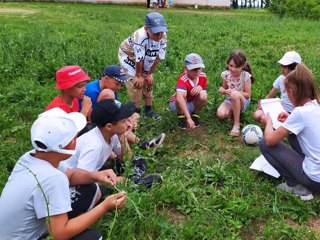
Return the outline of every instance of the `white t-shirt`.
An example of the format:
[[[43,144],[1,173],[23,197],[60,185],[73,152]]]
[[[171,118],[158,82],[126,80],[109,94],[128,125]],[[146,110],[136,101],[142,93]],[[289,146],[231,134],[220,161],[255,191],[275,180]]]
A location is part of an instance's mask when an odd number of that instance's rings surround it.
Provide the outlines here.
[[[89,171],[98,171],[103,165],[107,160],[112,152],[113,150],[117,154],[121,154],[121,145],[117,135],[112,136],[110,143],[109,145],[103,137],[98,127],[95,128],[77,138],[76,149],[76,154],[71,157],[65,161],[61,162],[59,166],[59,169],[65,172],[68,168],[71,169],[78,168],[83,169]]]
[[[0,199],[0,240],[13,239],[18,240],[37,239],[47,232],[46,217],[66,213],[72,210],[71,207],[69,187],[69,182],[67,176],[46,161],[30,156],[33,151],[29,151],[22,156],[16,164],[2,192]],[[48,201],[49,213],[48,212],[45,198],[41,190],[38,186],[37,180],[39,181]],[[27,167],[32,171],[31,174]]]
[[[129,75],[135,76],[135,63],[143,61],[143,65],[142,74],[147,74],[157,57],[161,60],[165,59],[166,50],[167,46],[166,40],[167,36],[165,32],[163,37],[158,43],[150,38],[144,28],[144,26],[136,31],[121,43],[118,55],[119,60],[121,64]]]
[[[281,75],[274,81],[273,86],[273,87],[279,90],[281,94],[280,95],[281,103],[284,108],[287,112],[291,113],[295,107],[294,106],[290,101],[288,97],[287,92],[286,92],[284,83],[285,77],[284,75]]]
[[[320,128],[319,122],[320,116],[320,105],[315,101],[306,103],[304,106],[299,107],[295,107],[293,111],[284,123],[284,127],[296,135],[302,150],[305,155],[305,158],[302,164],[303,169],[307,176],[314,181],[320,182],[320,136],[319,138]]]

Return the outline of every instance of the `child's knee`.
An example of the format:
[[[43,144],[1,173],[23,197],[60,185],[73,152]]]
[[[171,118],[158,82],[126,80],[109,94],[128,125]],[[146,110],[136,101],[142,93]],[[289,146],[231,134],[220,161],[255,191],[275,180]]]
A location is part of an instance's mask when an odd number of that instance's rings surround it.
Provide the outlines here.
[[[199,98],[199,100],[203,102],[207,102],[208,96],[207,98],[207,93],[205,92],[201,92]]]
[[[97,103],[98,102],[102,100],[109,99],[115,99],[115,93],[110,89],[106,89],[102,90],[97,99]]]
[[[253,119],[256,121],[260,122],[261,118],[263,114],[260,110],[258,110],[254,112],[253,115]]]
[[[218,119],[222,120],[226,118],[227,118],[227,116],[226,112],[220,109],[218,109],[216,113],[216,115]]]

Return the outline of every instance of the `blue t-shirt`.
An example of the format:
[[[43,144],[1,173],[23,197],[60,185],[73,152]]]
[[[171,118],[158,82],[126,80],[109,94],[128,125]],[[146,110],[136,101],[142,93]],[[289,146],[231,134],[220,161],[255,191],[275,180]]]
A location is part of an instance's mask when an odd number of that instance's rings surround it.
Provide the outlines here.
[[[92,106],[93,108],[96,105],[97,101],[97,99],[100,93],[101,93],[101,89],[99,84],[100,80],[101,79],[97,79],[97,80],[92,81],[86,84],[86,88],[85,95],[91,98]],[[118,95],[116,91],[115,94],[115,99],[118,100]],[[79,99],[79,104],[81,110],[81,107],[82,99]]]

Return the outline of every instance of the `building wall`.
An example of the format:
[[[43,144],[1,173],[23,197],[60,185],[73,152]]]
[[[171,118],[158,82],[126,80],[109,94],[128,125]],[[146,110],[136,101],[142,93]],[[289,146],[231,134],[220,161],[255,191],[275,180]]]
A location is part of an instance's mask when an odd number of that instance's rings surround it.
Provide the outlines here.
[[[226,7],[230,7],[230,0],[173,0],[173,5],[182,6],[193,6],[197,4],[198,6],[217,7],[221,7],[225,8]],[[146,4],[146,0],[77,0],[80,2],[86,2],[101,3],[105,3],[124,4]]]

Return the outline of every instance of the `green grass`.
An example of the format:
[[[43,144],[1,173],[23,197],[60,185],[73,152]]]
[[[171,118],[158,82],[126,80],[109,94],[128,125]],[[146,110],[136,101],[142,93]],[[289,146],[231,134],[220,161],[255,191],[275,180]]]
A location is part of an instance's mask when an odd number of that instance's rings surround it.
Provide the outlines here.
[[[215,112],[223,98],[217,93],[221,82],[220,73],[224,70],[227,57],[233,49],[243,49],[252,67],[256,81],[252,87],[252,103],[249,109],[242,117],[242,126],[253,122],[251,116],[256,107],[257,100],[267,94],[279,72],[278,61],[286,51],[295,50],[300,53],[305,63],[311,68],[318,80],[320,75],[320,43],[319,21],[280,19],[262,10],[198,10],[174,8],[159,10],[165,16],[169,29],[167,55],[154,74],[156,80],[154,107],[164,118],[159,124],[148,123],[140,127],[138,134],[140,138],[148,138],[163,130],[167,135],[163,148],[153,157],[147,156],[149,171],[161,173],[164,177],[164,183],[151,189],[137,189],[132,185],[120,187],[126,190],[130,199],[124,209],[119,210],[114,221],[114,213],[109,213],[95,225],[107,236],[113,223],[111,239],[317,239],[318,235],[310,226],[313,219],[318,217],[320,211],[319,197],[309,202],[302,202],[296,197],[278,191],[274,188],[280,181],[249,169],[250,164],[259,154],[258,147],[247,147],[241,142],[228,136],[231,127],[229,122],[219,122],[215,117]],[[19,157],[26,151],[31,149],[29,129],[35,118],[58,93],[55,89],[55,71],[65,65],[74,64],[81,65],[93,79],[99,78],[105,65],[117,63],[117,53],[120,43],[136,29],[142,26],[147,10],[141,6],[46,3],[0,3],[0,160],[0,190],[2,190],[12,168]],[[209,82],[209,102],[202,115],[202,127],[192,132],[177,130],[175,116],[169,112],[167,102],[174,90],[176,79],[183,70],[183,59],[189,52],[197,52],[204,60]],[[122,101],[128,100],[124,88],[119,96]],[[136,154],[147,155],[135,146]],[[8,14],[8,8],[15,11]]]

